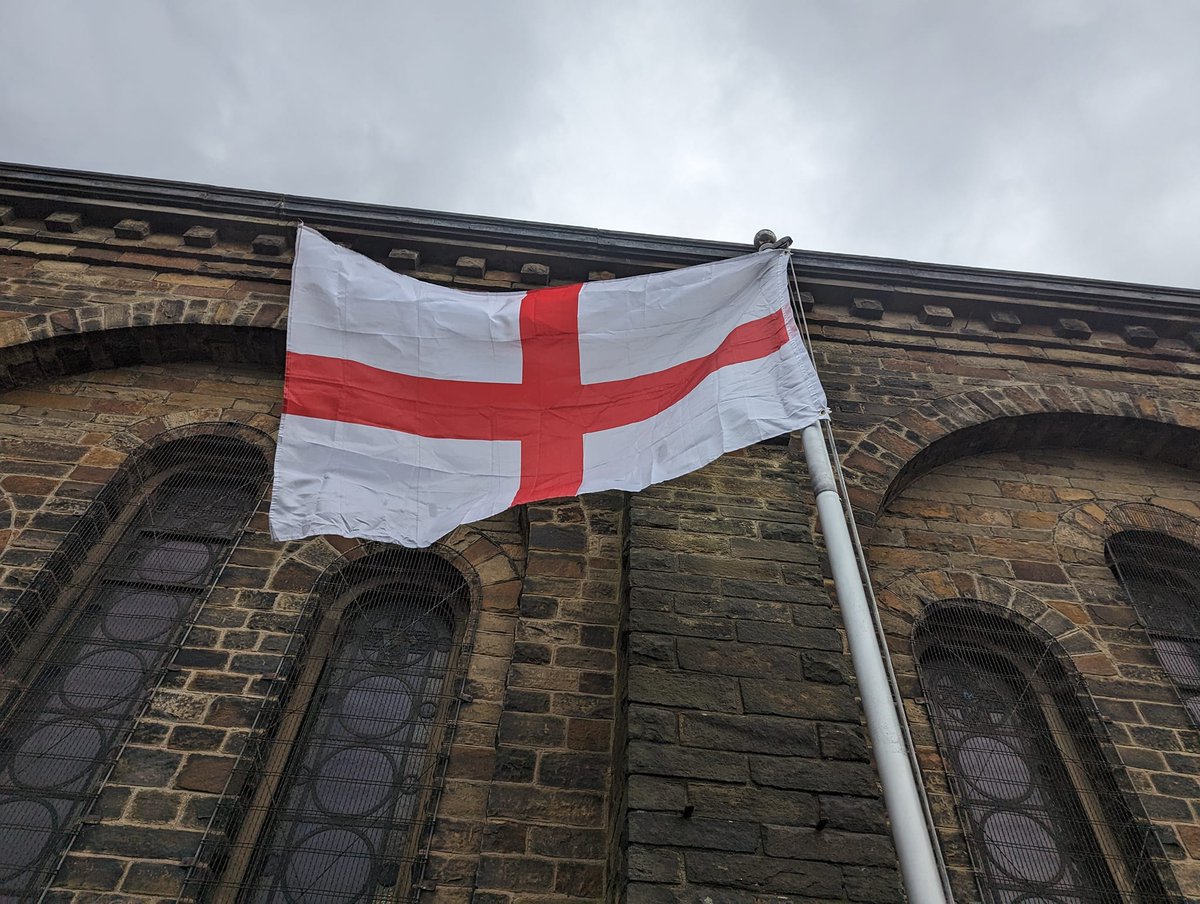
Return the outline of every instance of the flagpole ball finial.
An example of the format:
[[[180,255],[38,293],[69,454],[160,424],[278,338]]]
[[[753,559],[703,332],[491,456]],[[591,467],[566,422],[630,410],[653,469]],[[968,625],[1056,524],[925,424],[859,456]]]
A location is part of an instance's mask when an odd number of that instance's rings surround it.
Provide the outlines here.
[[[755,235],[753,242],[756,249],[760,249],[764,246],[774,243],[777,239],[776,235],[772,230],[763,228],[759,230]]]

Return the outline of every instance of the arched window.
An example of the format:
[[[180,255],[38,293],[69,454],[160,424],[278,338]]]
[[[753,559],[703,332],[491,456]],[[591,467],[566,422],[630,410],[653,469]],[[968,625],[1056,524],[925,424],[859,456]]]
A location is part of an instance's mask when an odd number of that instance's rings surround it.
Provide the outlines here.
[[[1094,731],[1077,694],[1054,656],[1025,631],[1007,621],[963,608],[947,608],[924,620],[916,638],[919,672],[935,734],[955,797],[982,899],[989,904],[1091,904],[1163,900],[1161,886],[1146,854],[1154,849],[1151,837],[1133,821],[1096,741]]]
[[[412,883],[421,834],[439,775],[441,739],[460,697],[454,677],[470,595],[466,581],[452,565],[433,553],[388,547],[326,574],[314,591],[318,627],[311,637],[278,727],[262,759],[257,786],[218,881],[206,896],[215,901],[287,902],[331,900],[350,902],[394,898]]]
[[[1161,665],[1176,687],[1194,723],[1200,728],[1200,549],[1160,531],[1137,529],[1128,529],[1115,534],[1106,542],[1106,556],[1147,634]]]
[[[0,717],[0,898],[25,899],[50,882],[62,852],[138,713],[261,497],[268,465],[259,449],[229,436],[195,436],[164,443],[126,469],[101,496],[0,629],[9,655],[4,672],[22,690],[8,699]],[[47,600],[49,586],[60,588],[55,600]]]

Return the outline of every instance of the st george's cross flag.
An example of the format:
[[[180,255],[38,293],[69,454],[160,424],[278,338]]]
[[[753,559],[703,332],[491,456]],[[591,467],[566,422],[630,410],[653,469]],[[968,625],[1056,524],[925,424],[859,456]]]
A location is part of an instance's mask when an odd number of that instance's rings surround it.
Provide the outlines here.
[[[270,514],[271,535],[280,541],[327,533],[425,547],[458,526],[527,502],[608,489],[636,490],[688,473],[732,450],[812,424],[824,415],[826,399],[793,320],[787,285],[787,251],[772,250],[668,272],[520,292],[466,292],[399,275],[302,227],[297,237],[289,312],[284,400]]]

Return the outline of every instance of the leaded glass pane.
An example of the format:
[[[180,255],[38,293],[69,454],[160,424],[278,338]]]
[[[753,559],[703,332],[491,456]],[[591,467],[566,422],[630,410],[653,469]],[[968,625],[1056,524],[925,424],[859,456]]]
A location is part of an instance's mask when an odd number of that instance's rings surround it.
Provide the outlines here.
[[[1101,851],[1087,821],[1029,683],[994,669],[981,657],[929,657],[921,666],[931,713],[950,773],[956,784],[970,842],[982,866],[981,887],[989,904],[1096,904],[1122,901]]]
[[[429,788],[434,760],[429,756],[453,644],[453,624],[447,612],[423,594],[401,596],[378,591],[346,614],[316,688],[273,807],[273,817],[260,841],[244,899],[256,902],[356,902],[370,899],[395,885],[423,791]]]

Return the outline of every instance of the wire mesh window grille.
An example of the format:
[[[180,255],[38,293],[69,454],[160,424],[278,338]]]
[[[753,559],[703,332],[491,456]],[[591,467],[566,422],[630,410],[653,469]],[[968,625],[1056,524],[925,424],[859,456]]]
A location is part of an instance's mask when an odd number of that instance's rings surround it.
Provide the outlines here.
[[[918,636],[918,668],[930,716],[954,794],[982,900],[991,904],[1097,904],[1167,900],[1149,855],[1158,849],[1145,824],[1134,820],[1112,777],[1112,768],[1100,750],[1083,704],[1049,651],[1021,629],[1002,620],[963,610],[950,617],[932,620]]]
[[[432,817],[446,759],[444,753],[461,698],[461,665],[467,651],[463,637],[471,596],[467,582],[451,564],[433,553],[386,547],[325,576],[311,595],[310,630],[298,630],[286,699],[263,727],[261,744],[250,747],[242,771],[253,778],[225,832],[231,843],[196,875],[199,896],[211,901],[272,902],[353,902],[403,899],[419,882],[424,860],[421,846]]]
[[[96,525],[113,500],[101,501],[83,520],[85,528],[68,537],[65,546],[76,544],[77,576],[64,590],[57,609],[19,632],[25,637],[4,667],[22,688],[7,704],[0,729],[0,898],[21,900],[34,896],[50,881],[64,849],[146,699],[223,564],[262,493],[267,467],[262,454],[244,441],[210,435],[169,442],[119,479],[137,493],[103,532]]]
[[[1194,724],[1200,728],[1200,548],[1158,530],[1134,528],[1123,530],[1110,536],[1106,544],[1107,558],[1147,634],[1160,664],[1176,688]]]

